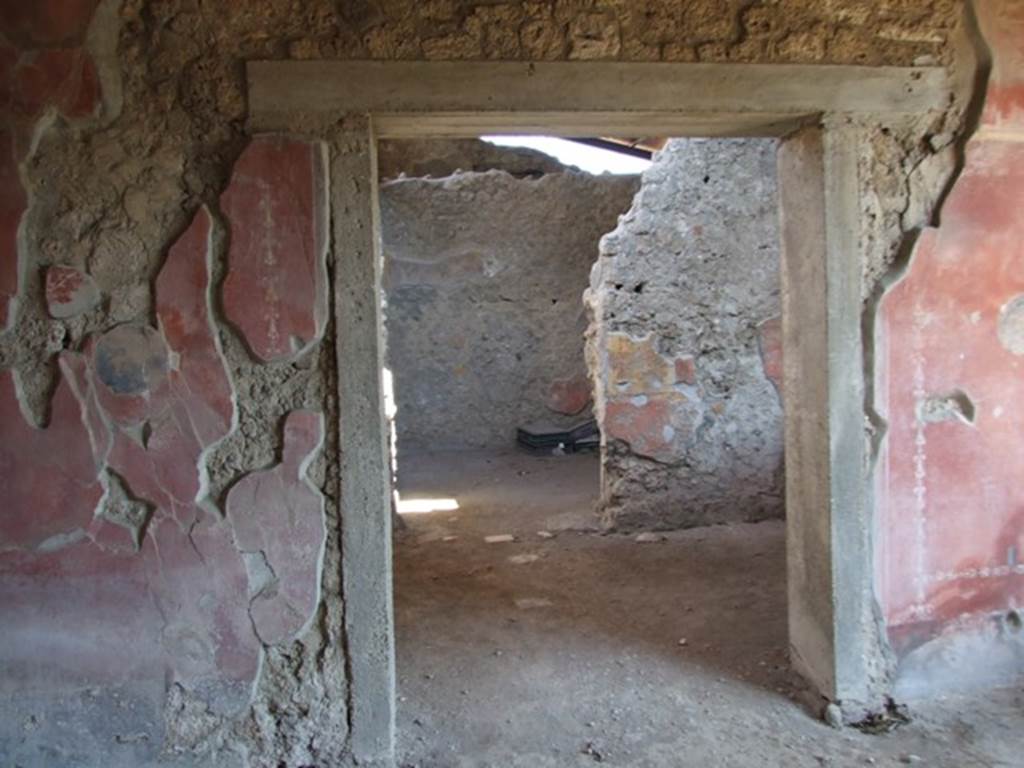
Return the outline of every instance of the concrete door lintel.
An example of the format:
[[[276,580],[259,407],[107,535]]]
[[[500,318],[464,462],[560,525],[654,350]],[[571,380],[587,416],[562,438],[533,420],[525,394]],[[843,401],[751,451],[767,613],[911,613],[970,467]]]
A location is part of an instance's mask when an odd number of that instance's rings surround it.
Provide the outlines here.
[[[862,263],[857,158],[859,134],[847,115],[869,123],[886,114],[945,110],[950,89],[944,70],[815,66],[573,63],[530,66],[510,63],[344,62],[253,62],[248,66],[251,129],[314,136],[329,143],[337,343],[343,578],[352,751],[359,764],[390,764],[394,749],[395,687],[389,482],[381,389],[380,243],[375,142],[381,136],[474,136],[490,132],[527,132],[560,135],[783,136],[779,156],[785,376],[787,543],[790,645],[794,663],[822,695],[833,701],[865,702],[882,643],[873,615],[869,496],[866,492],[860,281]],[[551,84],[573,87],[571,104]],[[610,89],[609,83],[633,83],[631,89]]]

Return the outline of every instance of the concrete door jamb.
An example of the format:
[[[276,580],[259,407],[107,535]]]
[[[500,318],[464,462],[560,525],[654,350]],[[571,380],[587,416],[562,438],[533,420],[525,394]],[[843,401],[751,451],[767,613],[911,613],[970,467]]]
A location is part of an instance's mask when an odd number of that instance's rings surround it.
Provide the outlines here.
[[[375,142],[378,138],[469,137],[490,133],[566,135],[771,136],[784,138],[779,154],[784,330],[788,603],[791,654],[795,665],[825,698],[863,703],[870,697],[871,668],[880,651],[879,628],[873,623],[873,573],[863,425],[864,362],[861,334],[858,157],[859,134],[845,118],[853,116],[869,123],[895,113],[912,114],[946,110],[952,88],[944,69],[797,65],[463,62],[256,61],[247,66],[250,131],[305,135],[329,142],[338,366],[343,585],[352,753],[360,765],[392,765],[394,752],[395,688],[389,476],[381,391],[380,245]]]

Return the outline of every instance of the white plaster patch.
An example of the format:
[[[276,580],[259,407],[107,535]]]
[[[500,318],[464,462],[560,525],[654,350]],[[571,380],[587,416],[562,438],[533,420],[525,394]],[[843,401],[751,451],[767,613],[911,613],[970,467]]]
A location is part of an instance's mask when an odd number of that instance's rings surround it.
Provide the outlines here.
[[[1000,314],[998,326],[998,337],[1004,348],[1016,355],[1024,355],[1024,295],[1019,295],[1005,305]]]

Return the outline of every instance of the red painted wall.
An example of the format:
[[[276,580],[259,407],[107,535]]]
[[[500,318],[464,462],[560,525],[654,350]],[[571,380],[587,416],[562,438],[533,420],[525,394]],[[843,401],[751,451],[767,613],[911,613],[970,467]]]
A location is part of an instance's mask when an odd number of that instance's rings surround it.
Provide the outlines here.
[[[288,642],[305,627],[319,600],[320,561],[325,540],[323,495],[306,478],[306,468],[319,451],[324,432],[321,414],[293,409],[284,420],[282,463],[238,477],[221,510],[203,487],[207,451],[238,428],[236,392],[249,381],[234,381],[220,341],[211,275],[213,218],[203,207],[169,249],[152,287],[156,322],[115,322],[59,356],[60,377],[45,430],[30,424],[22,414],[13,370],[0,372],[0,693],[143,681],[182,683],[187,689],[209,692],[223,708],[245,705],[258,669],[261,646]],[[320,341],[326,309],[324,182],[319,146],[302,141],[257,137],[242,156],[224,196],[224,214],[235,237],[230,245],[222,305],[252,349],[275,334],[288,342],[273,354],[290,360],[292,338],[307,346]],[[55,319],[86,311],[99,301],[100,287],[85,271],[65,266],[49,266],[44,299]],[[274,579],[255,579],[247,568],[246,556],[261,558]],[[270,262],[287,276],[284,280],[260,270]],[[123,486],[128,502],[113,495],[112,484]],[[276,418],[268,415],[266,429],[274,430]],[[124,513],[129,501],[142,511]]]
[[[880,411],[890,424],[877,475],[879,590],[894,649],[903,655],[935,638],[962,630],[990,627],[1009,611],[1024,605],[1024,2],[989,0],[977,3],[980,24],[995,58],[981,126],[967,146],[966,166],[942,209],[940,227],[923,232],[906,275],[884,296],[880,309],[876,380]]]

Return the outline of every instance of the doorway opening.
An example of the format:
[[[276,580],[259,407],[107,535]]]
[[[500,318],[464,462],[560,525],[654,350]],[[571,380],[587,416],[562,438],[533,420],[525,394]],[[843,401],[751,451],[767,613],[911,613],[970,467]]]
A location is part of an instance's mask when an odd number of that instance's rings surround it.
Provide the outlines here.
[[[384,261],[385,372],[396,474],[395,589],[399,754],[411,764],[443,764],[455,754],[577,754],[649,757],[650,737],[698,714],[711,689],[745,707],[768,707],[800,716],[791,699],[801,687],[787,662],[779,244],[775,158],[773,139],[647,139],[660,151],[641,176],[595,176],[567,168],[551,157],[474,141],[382,141],[379,145],[381,224]],[[566,438],[592,418],[599,431],[578,444]],[[524,435],[561,435],[545,445]]]
[[[492,140],[381,142],[378,148],[384,268],[384,314],[388,340],[384,376],[396,477],[395,508],[399,516],[453,511],[469,503],[477,511],[466,514],[496,537],[507,535],[508,515],[489,520],[499,495],[521,509],[512,520],[531,516],[536,530],[591,526],[589,511],[598,489],[598,440],[584,346],[587,319],[583,297],[602,237],[629,207],[639,186],[639,175],[623,172],[647,164],[639,158],[560,139],[545,139],[606,172],[593,175],[531,148],[508,148],[509,137]],[[514,488],[543,466],[560,475],[566,498],[543,505],[512,501]],[[477,489],[467,478],[491,478]],[[539,458],[562,457],[555,463]]]
[[[814,691],[843,716],[873,712],[887,685],[877,672],[886,657],[873,594],[869,444],[864,433],[865,362],[862,285],[869,257],[862,172],[874,131],[885,131],[891,117],[923,116],[948,110],[961,83],[941,67],[890,67],[592,62],[253,61],[246,66],[251,130],[319,135],[329,148],[337,354],[338,422],[342,560],[341,569],[350,673],[343,688],[350,701],[352,751],[361,761],[389,760],[394,756],[395,686],[390,477],[387,467],[381,381],[382,329],[376,141],[380,139],[475,136],[499,132],[569,136],[634,136],[641,134],[724,137],[779,137],[778,168],[783,298],[784,375],[786,435],[786,603],[790,660]]]

